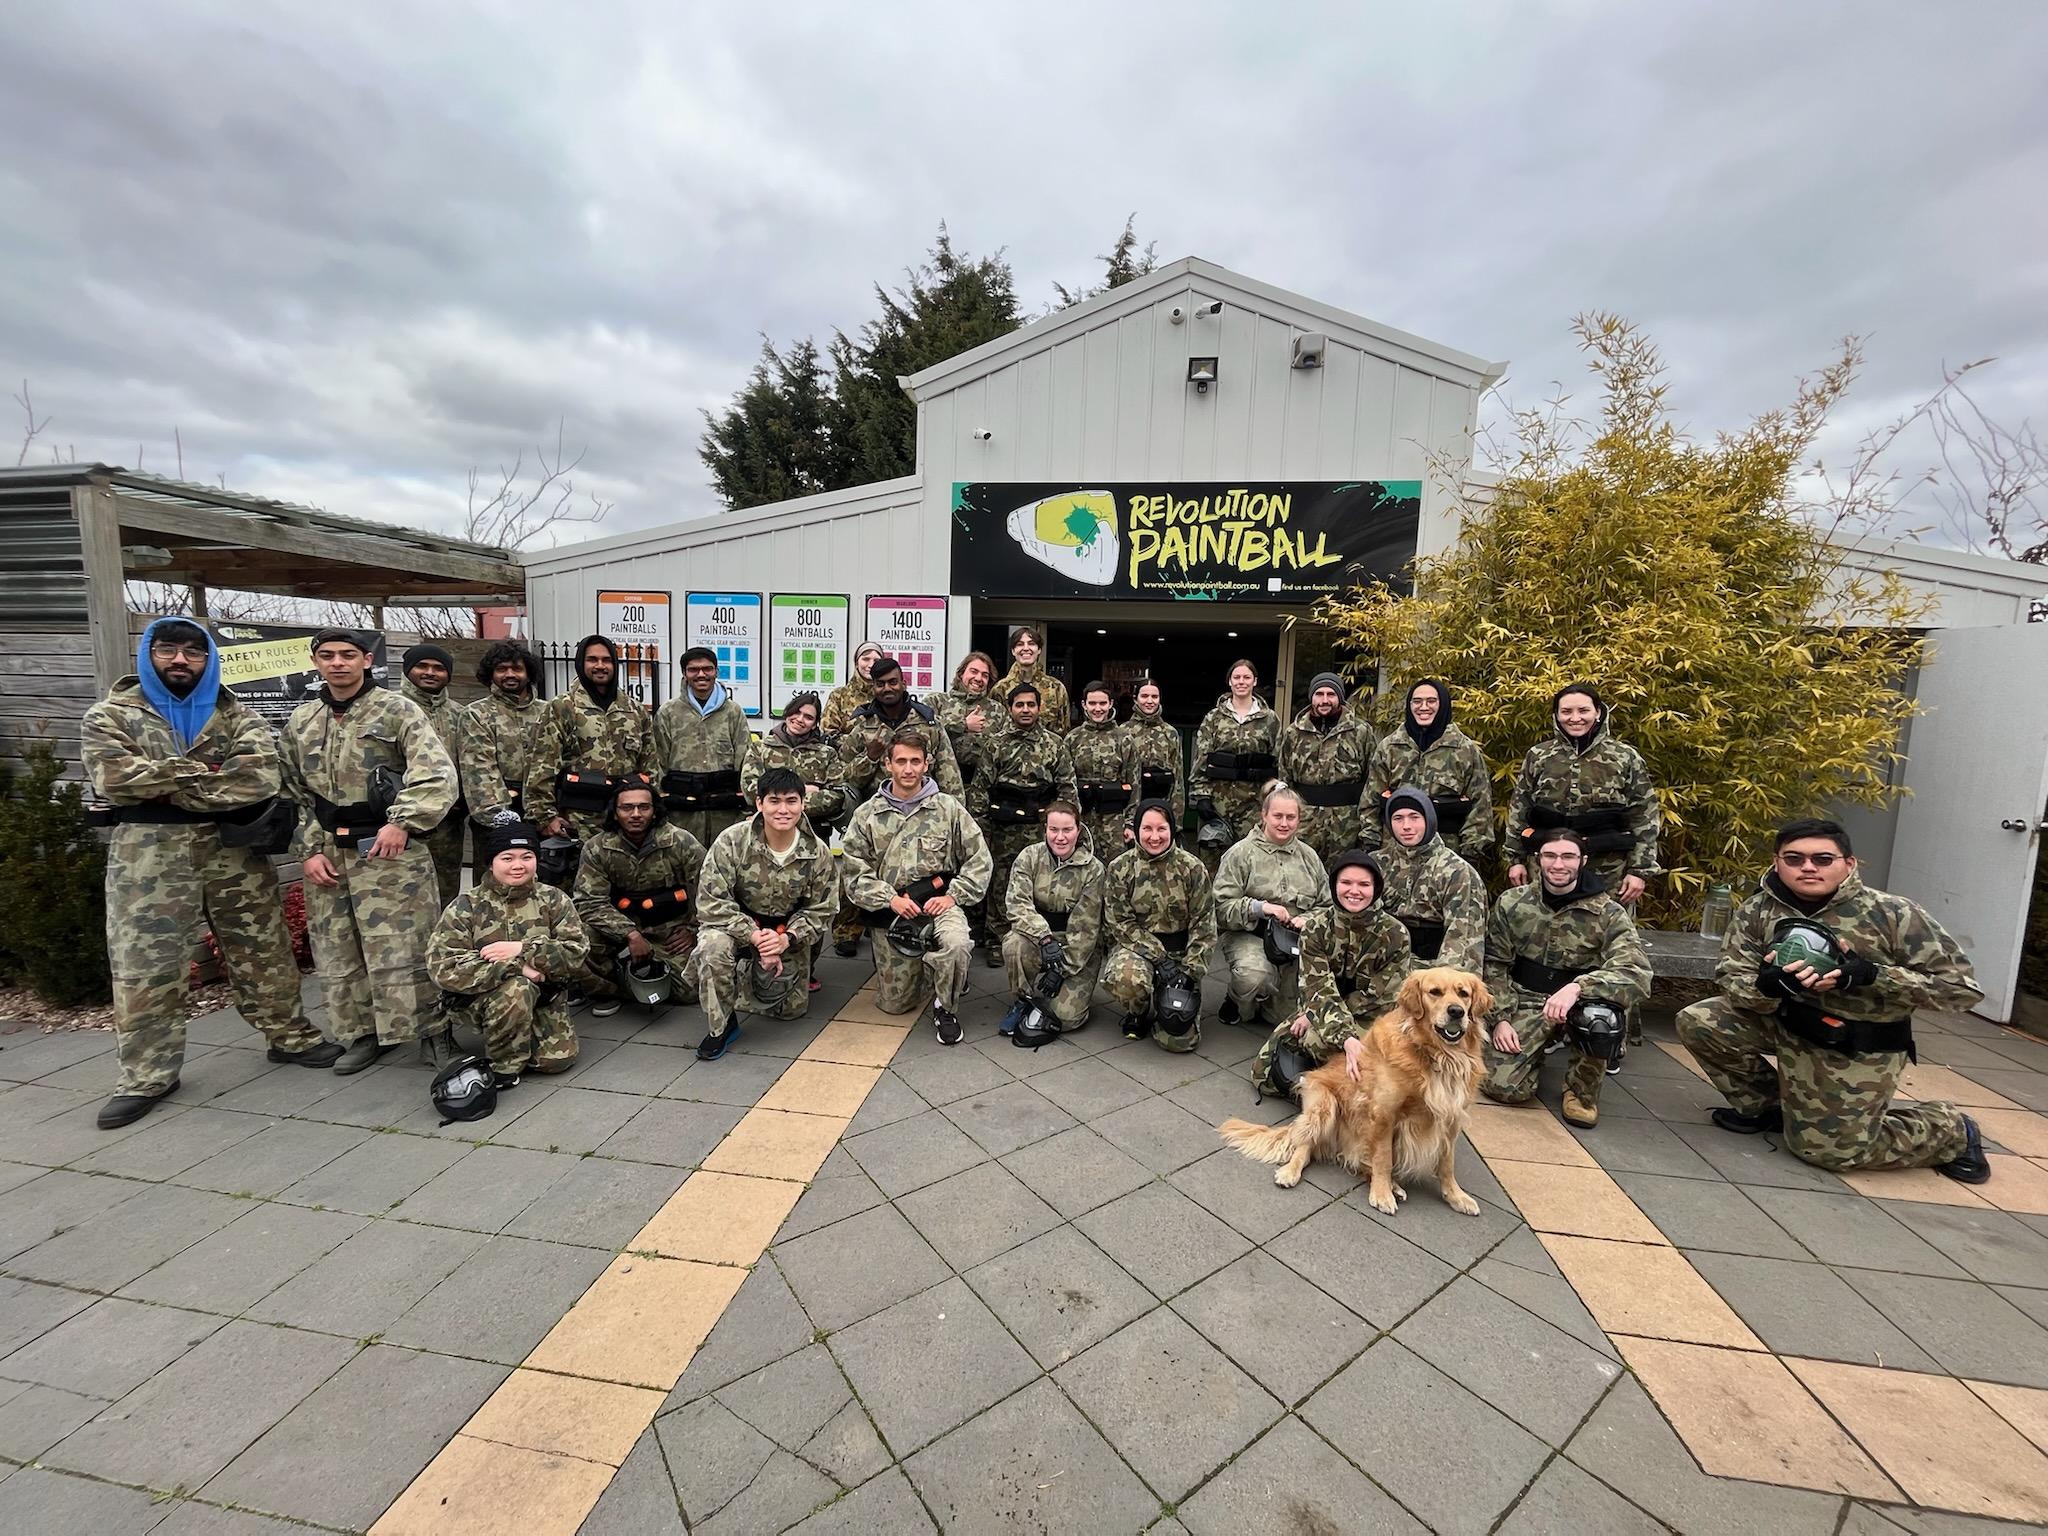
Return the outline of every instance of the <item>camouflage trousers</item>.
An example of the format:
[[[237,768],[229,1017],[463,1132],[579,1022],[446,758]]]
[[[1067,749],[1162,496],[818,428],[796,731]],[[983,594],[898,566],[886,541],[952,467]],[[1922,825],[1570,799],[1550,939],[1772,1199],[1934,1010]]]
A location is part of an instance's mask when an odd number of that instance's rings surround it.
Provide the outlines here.
[[[1239,782],[1217,784],[1210,792],[1219,814],[1231,827],[1233,844],[1249,835],[1259,824],[1259,797],[1257,785]],[[1198,846],[1194,849],[1212,879],[1227,848]]]
[[[751,984],[757,966],[751,951],[743,951],[733,936],[722,930],[707,930],[699,933],[691,983],[692,1000],[702,999],[707,1034],[721,1035],[739,1011],[784,1020],[802,1017],[807,1010],[813,961],[809,945],[792,944],[783,954],[783,971],[790,981],[789,991],[773,1005],[761,1003]]]
[[[452,814],[432,832],[415,840],[425,843],[433,864],[439,905],[443,909],[460,893],[466,816]]]
[[[1326,867],[1337,854],[1360,846],[1361,813],[1354,807],[1315,807],[1304,805],[1297,837],[1314,851]]]
[[[1081,821],[1092,840],[1092,851],[1106,865],[1133,844],[1125,840],[1125,831],[1129,824],[1129,811],[1126,806],[1107,812],[1084,812]]]
[[[1000,949],[1009,931],[1010,925],[1007,908],[1007,895],[1011,873],[1018,856],[1033,843],[1043,840],[1043,829],[1036,825],[1020,827],[1005,827],[986,833],[993,862],[993,872],[986,902],[985,926],[986,940],[991,948]]]
[[[1133,949],[1119,945],[1112,949],[1102,965],[1101,985],[1124,1015],[1151,1016],[1156,979],[1153,964]],[[1192,1053],[1201,1041],[1199,1021],[1186,1035],[1174,1036],[1154,1026],[1151,1031],[1151,1040],[1163,1049],[1175,1053]]]
[[[735,809],[723,810],[703,810],[672,814],[667,819],[691,834],[707,850],[719,833],[747,818],[750,813]]]
[[[1584,1104],[1596,1108],[1608,1065],[1604,1059],[1586,1054],[1569,1038],[1567,1026],[1544,1018],[1541,999],[1519,1001],[1498,1009],[1489,1025],[1507,1021],[1516,1031],[1522,1048],[1512,1055],[1494,1048],[1489,1032],[1484,1048],[1485,1074],[1479,1083],[1479,1092],[1494,1103],[1525,1104],[1538,1093],[1545,1049],[1552,1039],[1565,1037],[1568,1060],[1566,1087]]]
[[[1277,965],[1266,955],[1263,935],[1232,930],[1220,936],[1220,947],[1228,968],[1227,993],[1246,1025],[1262,1022],[1273,1026],[1290,1020],[1299,1013],[1300,964]]]
[[[306,879],[304,889],[308,926],[332,1034],[343,1045],[373,1035],[386,1046],[412,1040],[431,1022],[439,994],[424,965],[426,946],[439,912],[432,860],[424,844],[414,839],[396,859],[366,858],[352,845],[339,852],[333,839],[319,834],[308,841],[307,854],[325,852],[341,882],[330,888]]]
[[[696,936],[685,924],[661,924],[644,931],[650,942],[670,973],[675,986],[675,1002],[686,1005],[697,1002],[699,985],[695,959]],[[626,945],[591,932],[588,958],[570,979],[590,998],[607,999],[623,995],[615,974],[617,957]],[[679,953],[671,954],[665,946],[676,931],[692,932],[692,942]]]
[[[277,1049],[296,1053],[320,1044],[322,1037],[307,1021],[301,1004],[300,978],[284,920],[278,881],[270,860],[245,849],[222,849],[212,828],[130,825],[117,827],[111,839],[105,889],[120,1075],[117,1095],[160,1096],[180,1076],[186,1041],[185,1006],[194,945],[209,926],[216,938],[238,1010]]]
[[[1074,1032],[1086,1026],[1100,968],[1100,959],[1096,958],[1080,971],[1066,980],[1053,1000],[1053,1012],[1063,1031]],[[1007,984],[1013,996],[1020,998],[1033,994],[1040,970],[1038,945],[1014,930],[1005,938],[1002,948]]]
[[[1774,1019],[1740,1009],[1721,996],[1686,1007],[1676,1018],[1678,1035],[1734,1110],[1745,1115],[1761,1114],[1775,1105],[1783,1111],[1785,1148],[1806,1162],[1837,1171],[1932,1167],[1959,1157],[1967,1144],[1961,1111],[1945,1101],[1894,1106],[1892,1097],[1907,1059],[1903,1053],[1851,1056],[1820,1049],[1782,1030]],[[1775,1071],[1765,1054],[1777,1057]]]
[[[535,1073],[550,1074],[567,1071],[576,1061],[580,1045],[560,992],[543,1002],[537,985],[524,976],[516,976],[490,993],[478,995],[451,1011],[480,1032],[493,1071],[506,1074]]]
[[[875,959],[877,1007],[890,1014],[912,1014],[932,997],[949,1008],[957,1008],[964,990],[973,948],[967,917],[956,904],[934,919],[939,946],[927,954],[912,957],[900,953],[887,941],[885,928],[872,931],[872,947]]]

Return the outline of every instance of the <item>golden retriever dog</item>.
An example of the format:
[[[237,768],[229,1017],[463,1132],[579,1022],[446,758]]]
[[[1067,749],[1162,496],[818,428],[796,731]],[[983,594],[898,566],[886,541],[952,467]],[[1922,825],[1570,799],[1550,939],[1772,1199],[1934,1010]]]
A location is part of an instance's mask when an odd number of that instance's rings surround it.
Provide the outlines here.
[[[1483,1072],[1482,1040],[1492,997],[1479,976],[1452,967],[1413,972],[1404,982],[1394,1008],[1376,1020],[1364,1038],[1357,1080],[1353,1080],[1342,1052],[1300,1079],[1301,1114],[1272,1128],[1235,1118],[1219,1127],[1224,1141],[1257,1160],[1281,1165],[1274,1181],[1282,1187],[1295,1187],[1310,1161],[1320,1157],[1369,1176],[1368,1196],[1373,1207],[1391,1216],[1407,1193],[1397,1181],[1433,1170],[1445,1203],[1463,1214],[1478,1215],[1480,1204],[1457,1184],[1454,1153]]]

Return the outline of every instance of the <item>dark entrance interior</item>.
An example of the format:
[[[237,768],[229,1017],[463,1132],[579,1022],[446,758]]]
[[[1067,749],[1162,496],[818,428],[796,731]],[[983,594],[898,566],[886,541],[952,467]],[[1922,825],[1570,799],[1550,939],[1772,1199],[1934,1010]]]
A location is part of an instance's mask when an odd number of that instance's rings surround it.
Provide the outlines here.
[[[1165,716],[1191,739],[1196,726],[1225,690],[1228,668],[1239,658],[1249,658],[1259,670],[1262,695],[1270,699],[1278,661],[1278,629],[1229,623],[1227,614],[1215,625],[1136,623],[1126,620],[1095,623],[1054,621],[1049,627],[1046,663],[1049,671],[1067,686],[1078,712],[1080,689],[1098,677],[1108,682],[1116,696],[1118,719],[1128,718],[1137,682],[1148,675],[1160,683]],[[997,658],[999,672],[1007,668],[1008,622],[996,621],[972,627],[973,646]]]

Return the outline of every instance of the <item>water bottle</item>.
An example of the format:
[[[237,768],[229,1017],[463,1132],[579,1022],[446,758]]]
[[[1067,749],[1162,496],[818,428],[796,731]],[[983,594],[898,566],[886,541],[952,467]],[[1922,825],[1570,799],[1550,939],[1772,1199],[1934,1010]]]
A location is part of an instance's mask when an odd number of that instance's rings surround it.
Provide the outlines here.
[[[1698,932],[1704,937],[1718,939],[1726,935],[1732,916],[1733,906],[1731,887],[1725,884],[1717,884],[1710,888],[1704,900]]]

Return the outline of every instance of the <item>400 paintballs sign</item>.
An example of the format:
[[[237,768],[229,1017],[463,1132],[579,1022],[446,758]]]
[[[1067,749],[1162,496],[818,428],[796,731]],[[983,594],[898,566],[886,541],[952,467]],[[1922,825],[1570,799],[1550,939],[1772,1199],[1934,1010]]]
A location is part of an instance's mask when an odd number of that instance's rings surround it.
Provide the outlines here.
[[[1368,578],[1397,576],[1416,553],[1421,490],[1420,481],[1218,483],[1154,482],[1075,484],[955,483],[953,496],[952,583],[956,594],[987,598],[1086,597],[1302,603],[1333,594]]]

